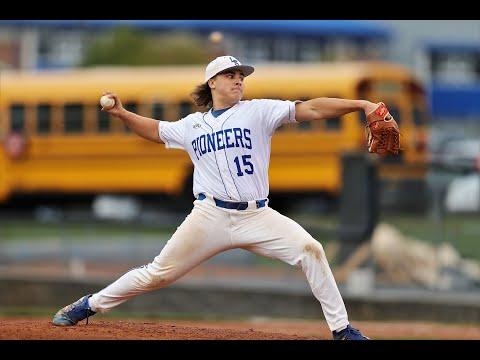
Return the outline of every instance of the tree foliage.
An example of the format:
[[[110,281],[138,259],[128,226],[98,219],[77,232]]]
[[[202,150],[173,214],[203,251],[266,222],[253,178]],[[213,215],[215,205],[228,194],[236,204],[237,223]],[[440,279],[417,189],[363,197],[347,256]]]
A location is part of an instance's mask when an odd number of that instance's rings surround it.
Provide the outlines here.
[[[176,32],[170,32],[158,35],[148,35],[138,29],[123,27],[119,27],[95,40],[87,49],[82,66],[113,65],[142,66],[153,65],[188,64],[204,64],[208,59],[208,55],[202,40],[190,33]]]

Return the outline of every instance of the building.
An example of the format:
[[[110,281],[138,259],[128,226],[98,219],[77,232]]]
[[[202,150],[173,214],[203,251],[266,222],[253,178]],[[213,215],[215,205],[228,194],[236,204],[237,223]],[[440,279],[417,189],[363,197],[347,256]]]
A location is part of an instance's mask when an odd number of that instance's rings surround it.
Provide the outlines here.
[[[386,58],[388,51],[388,46],[391,32],[388,26],[370,21],[346,20],[0,20],[0,63],[7,67],[19,69],[35,69],[76,67],[81,63],[82,57],[90,42],[100,34],[119,26],[135,27],[153,35],[178,30],[194,33],[204,39],[214,52],[232,54],[246,62],[255,63],[272,61],[276,62],[285,61],[292,62],[357,59]]]
[[[459,121],[464,125],[469,123],[475,127],[480,127],[480,64],[480,20],[373,20],[377,23],[390,26],[393,30],[389,60],[401,63],[413,69],[418,78],[422,80],[429,92],[430,105],[433,122],[446,127],[449,123],[456,127]]]

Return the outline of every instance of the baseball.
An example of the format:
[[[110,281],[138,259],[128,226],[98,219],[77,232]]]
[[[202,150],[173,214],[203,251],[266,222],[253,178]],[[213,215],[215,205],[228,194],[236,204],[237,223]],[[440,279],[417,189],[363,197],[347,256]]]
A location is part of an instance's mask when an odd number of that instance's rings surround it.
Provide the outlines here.
[[[101,97],[100,102],[101,106],[105,109],[107,110],[112,108],[115,104],[115,100],[112,98],[106,95],[105,95]]]

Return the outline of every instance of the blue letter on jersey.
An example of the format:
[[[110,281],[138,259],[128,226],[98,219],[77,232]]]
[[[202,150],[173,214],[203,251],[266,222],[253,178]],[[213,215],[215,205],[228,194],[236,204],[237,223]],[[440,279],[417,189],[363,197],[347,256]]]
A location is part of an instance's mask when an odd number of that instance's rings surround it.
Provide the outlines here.
[[[232,131],[232,129],[225,129],[224,131],[225,137],[225,141],[227,149],[228,148],[234,147],[236,145],[232,142],[231,144],[230,141],[229,133],[233,132]]]
[[[201,136],[200,135],[199,142],[199,147],[202,154],[202,155],[206,153],[207,152],[206,145],[206,136],[205,134]]]
[[[209,152],[213,151],[211,150],[212,148],[214,152],[216,149],[215,142],[215,138],[214,134],[206,134],[207,138],[208,152]]]
[[[199,158],[197,154],[197,147],[196,143],[198,138],[196,140],[195,138],[192,142],[192,146],[195,154],[197,158],[198,161],[199,159]]]
[[[248,129],[243,129],[244,131],[244,135],[246,142],[246,148],[248,149],[252,149],[250,134],[250,130]]]
[[[233,130],[235,138],[235,146],[237,147],[241,146],[239,144],[239,140],[242,148],[244,148],[245,147],[242,139],[242,129],[240,128],[234,128]]]
[[[225,148],[225,145],[223,143],[223,131],[218,131],[217,133],[216,131],[217,148],[217,150],[221,150]]]
[[[214,133],[205,133],[193,140],[191,144],[197,159],[207,153],[213,152],[227,148],[240,147],[250,149],[252,149],[251,137],[251,133],[250,129],[232,128],[234,129],[228,128],[230,129],[221,130]]]

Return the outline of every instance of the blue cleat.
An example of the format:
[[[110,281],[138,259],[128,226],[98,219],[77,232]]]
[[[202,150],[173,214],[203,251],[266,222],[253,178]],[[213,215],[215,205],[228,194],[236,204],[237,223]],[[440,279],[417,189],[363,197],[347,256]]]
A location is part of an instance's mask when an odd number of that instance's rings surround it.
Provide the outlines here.
[[[89,294],[81,298],[75,302],[71,304],[66,306],[58,311],[54,316],[52,321],[54,325],[61,326],[74,326],[80,321],[86,318],[88,323],[88,317],[97,313],[93,311],[89,308],[88,298],[93,295]]]
[[[340,331],[333,331],[332,333],[334,341],[335,340],[369,340],[371,339],[361,334],[359,330],[352,327],[351,328],[351,324],[346,326],[348,327]]]

